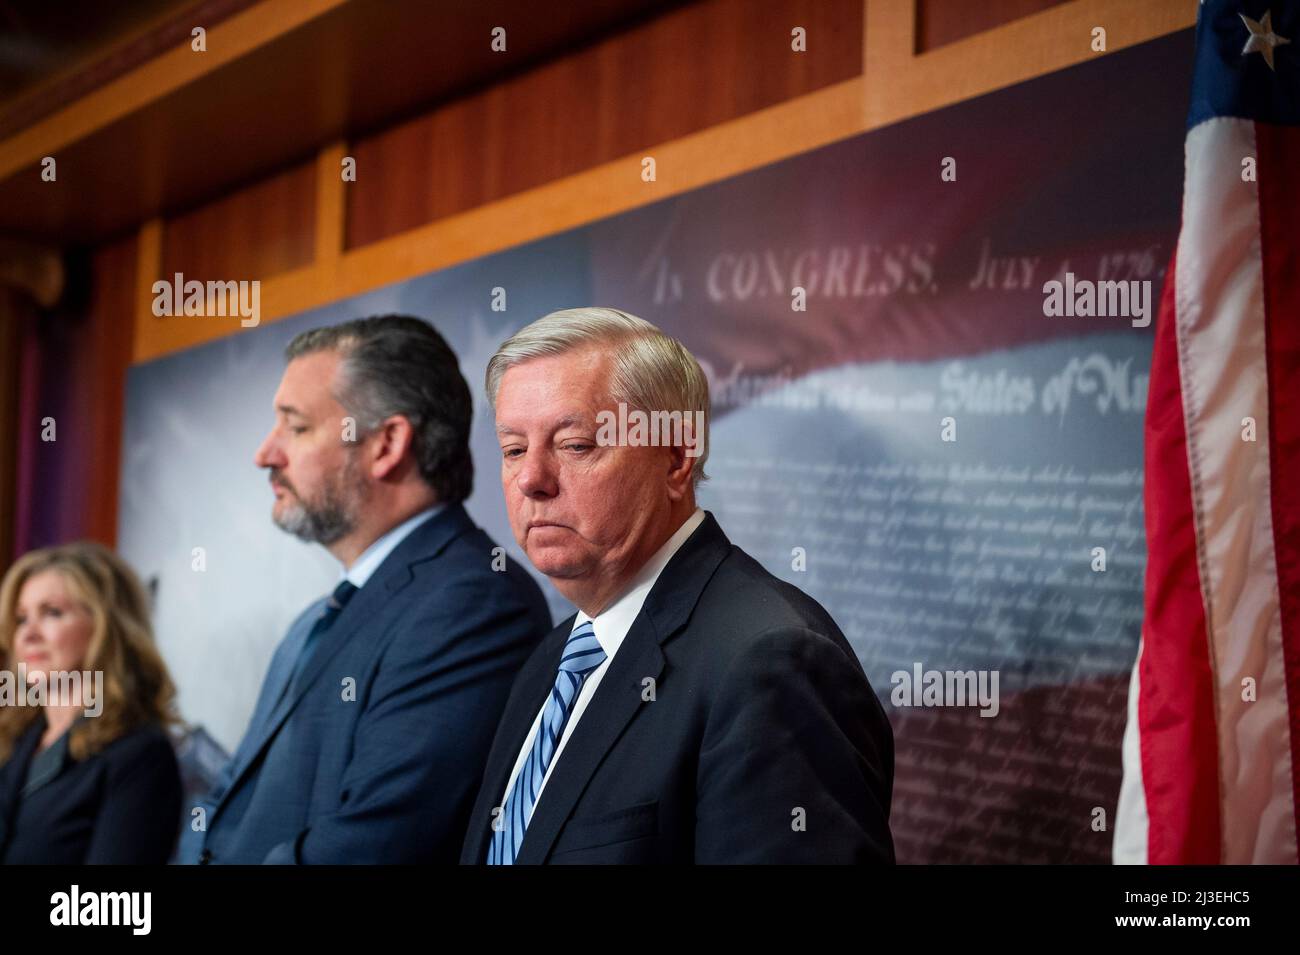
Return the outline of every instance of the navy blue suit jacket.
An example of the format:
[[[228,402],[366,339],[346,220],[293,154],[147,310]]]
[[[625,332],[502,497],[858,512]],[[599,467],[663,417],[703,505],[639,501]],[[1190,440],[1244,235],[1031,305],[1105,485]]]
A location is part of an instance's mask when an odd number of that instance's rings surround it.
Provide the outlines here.
[[[662,571],[553,768],[531,817],[517,863],[765,863],[894,862],[894,850],[888,822],[893,780],[893,739],[889,721],[849,643],[823,607],[800,590],[774,577],[728,540],[710,513]],[[551,690],[562,651],[572,627],[572,617],[547,636],[519,674],[493,744],[460,861],[484,862],[507,780],[534,719]]]
[[[508,561],[505,571],[493,571],[493,541],[454,503],[418,527],[396,547],[321,636],[299,679],[290,683],[294,665],[323,602],[317,602],[295,622],[273,658],[246,735],[215,786],[183,832],[180,861],[206,863],[403,863],[455,861],[495,726],[516,672],[551,623],[542,591],[524,569]]]

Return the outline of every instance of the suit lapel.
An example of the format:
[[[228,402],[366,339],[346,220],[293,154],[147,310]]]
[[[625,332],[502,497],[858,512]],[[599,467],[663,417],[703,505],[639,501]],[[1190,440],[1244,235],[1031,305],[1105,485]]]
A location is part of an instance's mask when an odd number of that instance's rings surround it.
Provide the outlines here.
[[[235,790],[280,728],[333,658],[364,625],[374,622],[391,599],[413,579],[412,567],[434,558],[454,539],[474,526],[461,504],[452,504],[417,528],[397,546],[342,611],[329,629],[320,636],[318,645],[300,680],[291,682],[297,653],[287,658],[282,679],[288,688],[282,690],[268,717],[260,727],[250,727],[250,731],[258,734],[226,794],[227,798]],[[316,615],[311,615],[297,644],[300,653],[307,632],[315,623]]]
[[[2,856],[9,842],[15,814],[19,805],[27,771],[47,725],[42,713],[16,740],[8,761],[0,769],[0,856]]]
[[[517,858],[518,864],[535,864],[544,861],[560,830],[596,769],[642,704],[643,680],[648,677],[657,682],[662,674],[664,659],[653,625],[643,612],[634,622],[558,759],[532,816]]]
[[[492,809],[500,807],[509,777],[534,720],[551,691],[562,653],[576,617],[576,613],[560,624],[544,638],[516,677],[516,683],[498,724],[498,730],[485,768],[478,801],[473,814],[474,843],[468,859],[476,864],[484,862],[492,835]]]
[[[304,649],[307,637],[318,619],[326,610],[326,600],[322,598],[312,605],[307,613],[303,614],[295,624],[283,648],[273,661],[265,698],[259,701],[259,707],[252,724],[257,727],[256,733],[262,733],[271,716],[279,706],[288,690],[295,669],[294,664]]]
[[[265,683],[244,736],[232,757],[235,765],[231,783],[223,792],[217,804],[217,812],[252,764],[266,742],[273,715],[283,701],[293,669],[293,662],[301,651],[307,634],[325,602],[320,599],[294,622],[289,634],[273,656]]]
[[[290,679],[287,690],[276,710],[292,711],[322,674],[333,657],[367,624],[374,622],[391,599],[410,582],[411,574],[405,563],[388,568],[386,563],[353,597],[342,610],[329,628],[319,635],[315,649],[298,679]]]
[[[677,552],[660,575],[560,756],[538,801],[517,858],[519,864],[544,863],[560,831],[599,766],[643,704],[643,682],[647,677],[659,682],[665,664],[661,645],[686,625],[702,591],[732,546],[710,513]],[[547,679],[546,693],[553,682],[558,661],[558,651]],[[510,755],[513,763],[523,743],[522,737]]]

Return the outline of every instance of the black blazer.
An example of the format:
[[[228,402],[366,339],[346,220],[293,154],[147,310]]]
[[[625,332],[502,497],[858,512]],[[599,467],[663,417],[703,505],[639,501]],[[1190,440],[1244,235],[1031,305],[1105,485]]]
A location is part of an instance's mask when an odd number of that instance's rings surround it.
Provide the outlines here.
[[[0,769],[0,864],[163,864],[168,860],[179,830],[182,791],[178,764],[166,731],[153,725],[136,729],[79,763],[66,756],[62,769],[41,786],[22,797],[28,768],[47,724],[42,714],[19,738],[10,759]]]
[[[517,863],[763,863],[894,862],[888,819],[893,773],[893,736],[887,717],[846,638],[823,608],[802,591],[776,578],[728,540],[711,514],[706,518],[665,567],[551,772],[520,848]],[[552,687],[561,653],[574,621],[571,617],[548,635],[518,675],[495,738],[461,857],[462,863],[482,863],[491,842],[493,817],[527,733]]]

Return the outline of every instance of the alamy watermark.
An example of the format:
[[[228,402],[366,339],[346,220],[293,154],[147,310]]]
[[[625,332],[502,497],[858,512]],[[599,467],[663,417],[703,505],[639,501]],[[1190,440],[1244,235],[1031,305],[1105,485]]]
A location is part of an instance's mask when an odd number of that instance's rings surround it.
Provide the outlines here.
[[[1145,328],[1151,324],[1151,312],[1152,284],[1150,280],[1095,281],[1075,278],[1074,272],[1066,272],[1063,281],[1053,279],[1043,284],[1043,314],[1048,317],[1130,317],[1132,327]]]
[[[617,412],[602,409],[596,416],[598,427],[596,442],[598,446],[651,446],[684,447],[687,458],[699,457],[703,452],[705,416],[703,411],[655,411],[629,410],[626,404],[620,401]]]
[[[260,280],[220,281],[210,280],[205,283],[197,280],[186,281],[182,273],[176,272],[172,281],[158,280],[151,286],[154,297],[152,309],[154,316],[240,316],[242,327],[256,327],[260,321]]]
[[[49,919],[52,926],[130,927],[135,936],[148,935],[151,931],[151,911],[152,893],[148,891],[83,891],[74,883],[67,892],[56,892],[50,896],[51,909]]]
[[[29,674],[25,663],[19,662],[14,670],[0,670],[0,706],[39,707],[47,706],[66,707],[81,706],[85,717],[94,718],[103,713],[103,671],[49,671],[39,670]]]
[[[898,707],[980,707],[980,717],[996,717],[1000,709],[999,688],[999,670],[924,670],[922,663],[916,662],[911,672],[899,669],[891,675],[891,702]]]

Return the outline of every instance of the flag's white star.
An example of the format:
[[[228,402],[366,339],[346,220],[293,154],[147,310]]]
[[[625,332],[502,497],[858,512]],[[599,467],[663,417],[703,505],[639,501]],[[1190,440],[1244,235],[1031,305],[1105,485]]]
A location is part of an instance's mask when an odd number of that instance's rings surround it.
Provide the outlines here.
[[[1275,47],[1290,43],[1290,39],[1277,35],[1273,30],[1271,24],[1271,11],[1266,11],[1260,21],[1256,21],[1243,14],[1239,14],[1250,33],[1242,52],[1242,56],[1254,52],[1260,52],[1270,69],[1274,69],[1273,53]]]

